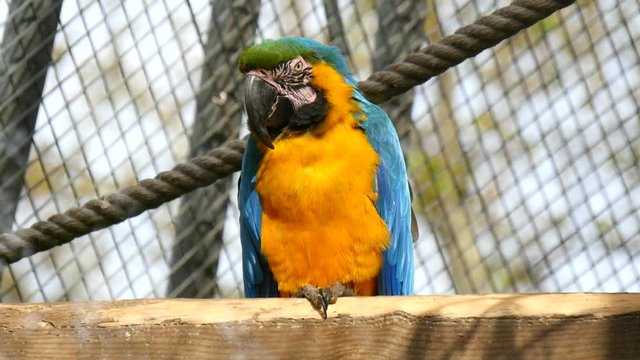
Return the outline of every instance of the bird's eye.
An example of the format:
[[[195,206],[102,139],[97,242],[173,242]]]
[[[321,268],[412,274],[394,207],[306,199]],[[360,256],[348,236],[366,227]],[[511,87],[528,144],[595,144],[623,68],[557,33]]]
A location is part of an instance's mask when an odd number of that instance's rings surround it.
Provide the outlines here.
[[[298,62],[296,64],[295,62],[293,69],[295,70],[293,71],[299,72],[303,70],[303,64],[302,62]]]

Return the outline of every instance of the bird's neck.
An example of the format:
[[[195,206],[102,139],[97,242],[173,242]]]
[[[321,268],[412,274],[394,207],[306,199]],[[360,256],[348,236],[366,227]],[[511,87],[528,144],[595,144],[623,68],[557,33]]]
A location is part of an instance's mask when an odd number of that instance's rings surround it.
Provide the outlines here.
[[[328,110],[325,119],[318,127],[316,131],[320,133],[328,131],[334,126],[342,124],[355,127],[358,125],[356,120],[353,115],[360,110],[353,97],[353,86],[345,82],[344,77],[336,70],[331,66],[323,62],[315,64],[312,69],[312,79],[311,83],[324,97],[327,103]]]

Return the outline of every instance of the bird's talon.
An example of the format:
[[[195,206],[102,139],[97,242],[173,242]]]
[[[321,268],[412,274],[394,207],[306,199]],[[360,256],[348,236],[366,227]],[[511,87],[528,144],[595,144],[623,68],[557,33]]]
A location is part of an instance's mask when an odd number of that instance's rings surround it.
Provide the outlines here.
[[[321,297],[323,318],[327,320],[327,313],[328,307],[330,303],[328,296],[330,293],[324,289],[318,289],[319,293]]]
[[[335,304],[339,297],[350,296],[356,295],[355,294],[354,290],[340,283],[337,283],[327,288],[318,288],[311,285],[306,285],[299,289],[293,296],[301,298],[303,297],[307,299],[317,311],[321,314],[324,319],[327,319],[328,315],[328,309],[329,305]]]
[[[311,285],[305,285],[296,292],[293,296],[300,298],[306,298],[311,304],[322,316],[325,320],[327,317],[327,310],[328,304],[326,304],[323,295],[323,290]]]

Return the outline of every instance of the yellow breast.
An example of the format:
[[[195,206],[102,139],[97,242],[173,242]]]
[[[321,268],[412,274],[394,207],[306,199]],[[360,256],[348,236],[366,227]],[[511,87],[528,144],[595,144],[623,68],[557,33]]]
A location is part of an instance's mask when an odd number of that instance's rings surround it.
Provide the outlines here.
[[[351,100],[351,88],[342,82],[331,84],[332,77],[339,76],[331,67],[317,64],[314,68],[314,79],[322,75],[319,86],[333,86],[331,92],[342,91],[348,96],[326,95],[331,106],[322,128],[315,131],[278,138],[274,143],[275,150],[266,150],[257,175],[256,189],[260,196],[263,209],[261,239],[262,251],[268,261],[281,292],[290,294],[307,284],[322,287],[330,286],[337,282],[346,284],[369,283],[380,273],[382,261],[382,251],[389,246],[389,235],[386,225],[375,208],[376,195],[373,188],[375,171],[379,158],[353,117],[354,105]]]

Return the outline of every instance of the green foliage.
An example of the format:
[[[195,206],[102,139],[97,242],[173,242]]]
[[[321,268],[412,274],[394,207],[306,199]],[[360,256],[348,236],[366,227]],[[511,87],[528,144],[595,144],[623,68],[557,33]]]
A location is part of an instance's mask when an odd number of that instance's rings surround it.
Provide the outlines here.
[[[543,34],[554,30],[558,28],[562,25],[562,22],[560,18],[557,13],[555,13],[550,16],[546,18],[539,22],[539,26],[542,30]]]
[[[613,154],[610,160],[612,163],[614,170],[619,169],[623,169],[631,167],[640,167],[640,142],[637,143],[625,148]]]
[[[408,159],[408,164],[412,172],[415,181],[420,185],[421,193],[419,193],[420,200],[417,204],[422,204],[425,208],[429,208],[441,199],[447,201],[457,201],[465,195],[465,191],[459,184],[460,181],[464,181],[467,177],[467,169],[463,161],[458,161],[454,162],[449,159],[442,153],[430,156],[421,152],[413,152]]]
[[[532,268],[527,263],[517,262],[510,264],[506,267],[502,264],[497,263],[490,266],[492,281],[496,289],[509,289],[513,283],[526,287],[536,288],[541,280],[541,276]]]
[[[487,111],[482,114],[476,118],[474,122],[477,127],[482,131],[492,130],[498,128],[498,125],[495,120],[492,116],[490,112]]]

